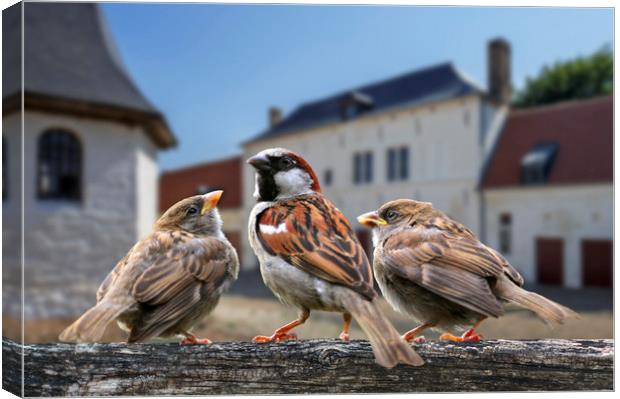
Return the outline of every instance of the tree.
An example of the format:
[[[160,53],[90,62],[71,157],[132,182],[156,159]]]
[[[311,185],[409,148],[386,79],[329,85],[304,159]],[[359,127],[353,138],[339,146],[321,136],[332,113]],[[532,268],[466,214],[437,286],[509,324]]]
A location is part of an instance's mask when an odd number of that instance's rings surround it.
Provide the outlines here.
[[[536,78],[527,78],[525,88],[516,94],[514,104],[518,107],[527,107],[542,104],[552,103],[563,100],[588,98],[601,95],[611,94],[613,90],[613,55],[608,45],[587,57],[580,57],[572,60],[556,63],[551,67],[545,66]]]

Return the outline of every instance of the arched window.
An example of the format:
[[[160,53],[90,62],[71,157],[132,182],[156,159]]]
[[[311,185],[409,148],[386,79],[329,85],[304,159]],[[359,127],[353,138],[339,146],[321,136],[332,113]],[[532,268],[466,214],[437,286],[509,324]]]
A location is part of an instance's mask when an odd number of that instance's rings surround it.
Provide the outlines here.
[[[81,197],[82,153],[81,143],[75,135],[67,131],[59,129],[52,129],[44,132],[39,138],[38,147],[37,191],[39,199],[62,199],[79,201]]]

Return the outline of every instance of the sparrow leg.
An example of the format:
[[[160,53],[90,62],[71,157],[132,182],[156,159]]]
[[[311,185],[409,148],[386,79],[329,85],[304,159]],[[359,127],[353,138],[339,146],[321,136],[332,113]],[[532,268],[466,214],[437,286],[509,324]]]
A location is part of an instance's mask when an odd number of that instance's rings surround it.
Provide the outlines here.
[[[277,342],[292,339],[297,339],[297,335],[294,333],[289,333],[290,330],[304,323],[308,318],[311,312],[307,309],[302,309],[298,319],[291,322],[277,329],[272,336],[255,336],[252,341],[256,343]]]
[[[339,338],[343,341],[348,342],[349,340],[349,331],[352,318],[351,314],[347,313],[343,313],[343,329],[339,336]]]
[[[426,323],[412,329],[404,334],[402,337],[406,342],[410,342],[421,343],[427,342],[423,336],[417,337],[418,334],[425,330],[434,326],[436,324],[430,323]]]
[[[473,327],[468,330],[460,336],[455,336],[449,333],[442,334],[439,338],[441,340],[447,340],[455,342],[477,342],[482,339],[482,335],[474,333],[479,326],[487,317],[483,317],[475,323]]]
[[[181,345],[202,344],[210,344],[211,342],[208,338],[200,339],[195,336],[192,334],[187,332],[183,332],[182,334],[186,337],[180,342]]]

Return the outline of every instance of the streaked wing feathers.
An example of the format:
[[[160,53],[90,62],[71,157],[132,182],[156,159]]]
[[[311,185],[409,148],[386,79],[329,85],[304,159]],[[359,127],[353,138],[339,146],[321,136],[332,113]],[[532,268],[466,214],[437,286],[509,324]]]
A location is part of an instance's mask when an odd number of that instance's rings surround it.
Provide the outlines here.
[[[211,283],[220,279],[226,272],[226,265],[229,260],[229,253],[224,242],[213,238],[204,238],[200,239],[189,239],[184,243],[176,243],[173,247],[156,258],[137,279],[131,293],[138,302],[154,305],[165,303],[174,298],[191,284]]]
[[[498,277],[504,271],[495,256],[482,245],[468,238],[449,238],[442,234],[437,234],[431,237],[419,233],[413,229],[392,236],[383,245],[381,259],[384,265],[397,274],[408,279],[433,292],[482,314],[493,316],[498,316],[503,313],[501,305],[491,291],[487,278]]]
[[[320,194],[313,194],[304,197],[281,202],[263,211],[257,218],[256,232],[259,240],[265,249],[272,255],[279,256],[291,264],[315,276],[331,282],[349,287],[369,298],[374,298],[376,294],[373,288],[372,271],[368,260],[350,225],[342,213]]]
[[[135,326],[131,331],[128,342],[134,342],[141,341],[160,334],[174,326],[185,313],[200,301],[202,296],[200,284],[193,284],[182,291],[168,302],[150,309],[147,307],[143,313],[141,323]]]
[[[99,303],[109,290],[111,286],[113,286],[117,278],[121,273],[126,266],[131,252],[130,252],[118,262],[111,272],[107,276],[99,287],[96,294],[96,299]]]

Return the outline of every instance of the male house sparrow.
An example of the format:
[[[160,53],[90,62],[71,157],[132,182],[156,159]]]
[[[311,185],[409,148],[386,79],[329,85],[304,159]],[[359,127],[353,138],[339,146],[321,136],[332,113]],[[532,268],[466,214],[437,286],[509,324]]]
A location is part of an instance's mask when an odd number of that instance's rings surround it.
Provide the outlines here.
[[[373,289],[372,270],[366,256],[349,223],[339,210],[326,198],[322,195],[318,179],[309,164],[300,156],[288,150],[277,148],[262,151],[247,161],[256,169],[256,190],[254,195],[258,202],[252,210],[249,221],[249,237],[251,245],[259,260],[261,272],[264,282],[283,303],[297,307],[300,311],[299,318],[279,328],[270,336],[256,336],[254,342],[268,342],[297,338],[290,330],[306,321],[312,309],[339,312],[343,313],[344,325],[340,338],[347,341],[352,315],[368,336],[378,364],[389,368],[399,363],[421,365],[424,361],[401,338],[391,324],[380,312],[376,304],[377,295]]]
[[[98,289],[96,305],[87,311],[75,322],[61,333],[59,340],[67,342],[94,342],[100,340],[107,325],[116,319],[121,328],[129,333],[128,342],[140,342],[156,337],[185,336],[181,344],[209,343],[209,339],[199,339],[190,333],[190,329],[216,306],[220,296],[237,277],[239,266],[238,258],[235,250],[221,231],[222,223],[216,206],[223,191],[214,191],[207,194],[194,196],[180,201],[167,210],[155,223],[153,232],[138,242],[109,274]]]
[[[447,332],[439,338],[458,342],[467,341],[478,341],[482,337],[474,331],[486,317],[500,317],[503,313],[502,302],[509,302],[530,310],[546,321],[561,323],[568,317],[578,316],[575,312],[540,295],[522,289],[523,278],[507,261],[501,254],[481,243],[471,231],[433,207],[431,203],[402,199],[386,203],[379,210],[360,215],[357,221],[373,229],[374,257],[375,274],[381,290],[392,307],[420,321],[421,325],[407,332],[402,338],[410,342],[426,328],[437,328]],[[471,326],[461,337],[450,334],[455,328],[464,329]]]

